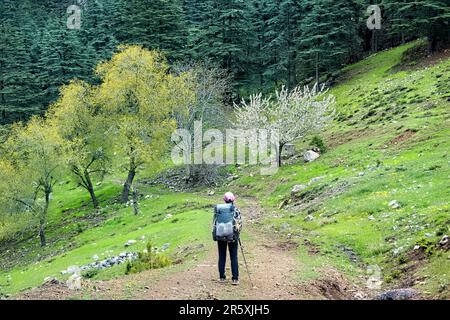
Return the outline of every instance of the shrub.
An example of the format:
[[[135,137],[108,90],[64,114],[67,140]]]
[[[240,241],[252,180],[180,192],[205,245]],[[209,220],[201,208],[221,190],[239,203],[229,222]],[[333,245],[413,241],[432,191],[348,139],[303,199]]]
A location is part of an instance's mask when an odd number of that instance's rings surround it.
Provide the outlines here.
[[[94,277],[98,274],[99,270],[97,269],[91,269],[87,270],[82,273],[82,277],[86,279],[90,279]]]
[[[314,136],[311,141],[310,143],[312,148],[313,147],[319,148],[319,149],[321,153],[325,153],[327,150],[327,148],[322,138],[318,136]]]
[[[140,252],[137,260],[127,262],[125,273],[126,274],[138,273],[145,270],[162,268],[171,265],[172,263],[170,259],[167,256],[160,253],[156,253],[156,251],[150,242],[148,242],[146,248],[146,252]]]

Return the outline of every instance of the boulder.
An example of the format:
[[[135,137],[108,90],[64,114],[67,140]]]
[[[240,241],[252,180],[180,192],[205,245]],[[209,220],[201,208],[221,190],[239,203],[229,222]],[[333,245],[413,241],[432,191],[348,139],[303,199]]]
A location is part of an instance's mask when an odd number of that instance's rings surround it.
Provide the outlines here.
[[[314,161],[320,157],[320,154],[311,150],[309,150],[305,152],[303,156],[305,162],[310,162]]]
[[[57,279],[53,277],[46,277],[44,280],[43,286],[44,285],[59,285],[60,283],[61,282]]]
[[[285,144],[283,148],[282,155],[283,158],[289,158],[295,155],[296,149],[295,145],[293,144]]]
[[[295,196],[297,194],[302,191],[306,189],[308,187],[305,185],[296,185],[292,188],[291,193],[291,195]]]
[[[304,219],[304,221],[309,222],[314,220],[314,217],[311,215],[307,215]]]
[[[409,288],[404,288],[406,289],[397,289],[391,290],[384,292],[377,296],[376,300],[409,300],[413,298],[417,295],[417,291],[413,289]]]
[[[397,200],[391,200],[393,201],[389,202],[388,206],[392,208],[393,209],[397,209],[401,208],[401,206]]]
[[[128,240],[125,244],[124,246],[127,247],[136,243],[138,241],[134,240]]]
[[[449,250],[450,248],[450,239],[448,235],[444,235],[440,241],[439,240],[439,245],[442,249],[447,250]]]
[[[325,178],[325,176],[318,176],[320,177],[315,177],[310,180],[309,184],[311,184],[321,180]]]

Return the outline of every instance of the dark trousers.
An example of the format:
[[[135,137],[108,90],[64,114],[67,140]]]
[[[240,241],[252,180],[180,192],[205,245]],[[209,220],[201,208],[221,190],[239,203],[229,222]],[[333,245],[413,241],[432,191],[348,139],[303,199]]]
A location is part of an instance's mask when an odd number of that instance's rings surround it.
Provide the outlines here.
[[[238,280],[239,276],[238,263],[238,241],[230,242],[222,241],[218,241],[218,249],[219,257],[218,266],[220,278],[225,279],[226,277],[225,272],[225,268],[227,252],[227,247],[228,247],[230,254],[232,277],[233,280]]]

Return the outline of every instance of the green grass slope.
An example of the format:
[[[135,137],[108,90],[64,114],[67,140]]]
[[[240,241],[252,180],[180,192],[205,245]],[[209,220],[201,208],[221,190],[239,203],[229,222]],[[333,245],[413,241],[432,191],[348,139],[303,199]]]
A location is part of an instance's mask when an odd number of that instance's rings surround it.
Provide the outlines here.
[[[422,43],[416,42],[379,53],[345,69],[339,84],[330,91],[337,97],[337,122],[320,134],[328,146],[328,152],[315,162],[307,164],[300,160],[285,166],[273,177],[265,177],[249,173],[252,169],[244,168],[234,186],[244,193],[257,197],[271,214],[266,221],[267,229],[313,246],[321,258],[315,260],[318,268],[331,264],[352,275],[364,275],[367,266],[376,265],[381,269],[384,288],[399,287],[417,287],[424,296],[450,298],[450,253],[439,247],[438,241],[450,231],[450,156],[450,58],[444,56],[434,64],[419,68],[404,67],[403,63]],[[291,196],[292,186],[302,184],[308,187],[295,196]],[[298,256],[305,260],[312,260],[301,248]],[[308,142],[298,142],[298,149],[307,149]],[[388,205],[395,199],[401,207],[394,209]]]
[[[108,204],[99,215],[87,207],[80,210],[74,209],[86,203],[85,195],[78,189],[62,187],[54,193],[60,195],[55,199],[51,212],[48,235],[49,245],[44,249],[37,247],[36,238],[10,245],[8,249],[2,252],[3,268],[10,267],[0,273],[0,287],[5,295],[41,285],[46,277],[55,277],[60,280],[65,280],[70,275],[62,275],[61,271],[65,270],[70,266],[81,266],[93,262],[93,256],[97,255],[100,260],[113,256],[125,251],[136,252],[144,250],[148,241],[159,248],[165,244],[170,245],[164,254],[175,256],[177,252],[183,249],[192,255],[195,247],[210,242],[211,200],[191,194],[166,192],[155,188],[142,186],[141,191],[147,195],[140,203],[140,214],[135,216],[131,207],[115,204]],[[101,271],[94,278],[101,279],[124,276],[125,272],[125,263]],[[118,191],[120,186],[107,182],[100,191],[102,198],[111,196],[111,190]],[[123,245],[129,240],[136,240],[136,243],[127,248]],[[182,259],[188,258],[184,254]]]

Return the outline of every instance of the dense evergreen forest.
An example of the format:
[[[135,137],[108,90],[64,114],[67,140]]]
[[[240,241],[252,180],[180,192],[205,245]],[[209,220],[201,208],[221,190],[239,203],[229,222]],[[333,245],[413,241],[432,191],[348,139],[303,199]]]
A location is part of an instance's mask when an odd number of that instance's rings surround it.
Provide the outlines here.
[[[26,119],[33,114],[42,114],[57,97],[59,87],[74,78],[95,82],[91,71],[98,62],[111,57],[118,44],[141,44],[150,49],[159,48],[167,54],[170,62],[186,59],[195,60],[212,59],[230,72],[233,79],[232,91],[228,95],[231,102],[257,91],[269,91],[283,84],[291,87],[306,80],[332,81],[336,71],[346,64],[355,62],[371,52],[381,50],[421,36],[428,37],[430,51],[435,51],[449,40],[450,0],[380,0],[383,30],[369,30],[365,24],[370,14],[366,9],[375,1],[365,0],[228,0],[61,0],[2,0],[0,11],[0,124]],[[82,8],[81,29],[67,29],[68,6],[77,4]]]

